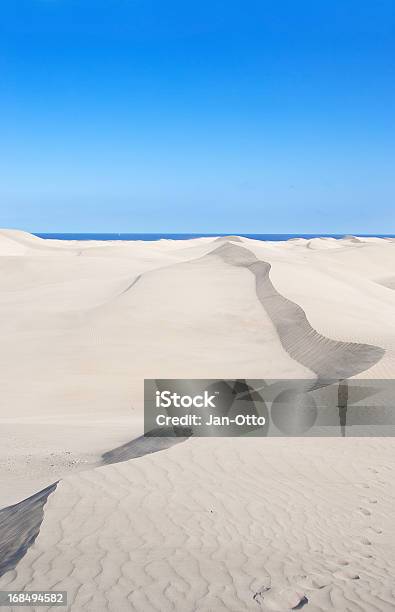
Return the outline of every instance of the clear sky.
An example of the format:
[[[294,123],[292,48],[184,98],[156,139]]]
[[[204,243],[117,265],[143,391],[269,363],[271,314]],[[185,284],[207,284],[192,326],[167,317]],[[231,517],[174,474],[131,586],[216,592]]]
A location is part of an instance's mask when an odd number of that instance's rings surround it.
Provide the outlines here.
[[[0,227],[18,227],[29,231],[180,232],[248,232],[395,233],[395,1],[386,0],[0,0]]]

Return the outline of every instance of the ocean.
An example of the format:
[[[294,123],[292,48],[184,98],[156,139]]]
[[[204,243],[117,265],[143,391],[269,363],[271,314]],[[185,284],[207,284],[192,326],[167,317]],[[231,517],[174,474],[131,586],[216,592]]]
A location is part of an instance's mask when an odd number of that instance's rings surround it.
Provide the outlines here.
[[[46,239],[69,240],[77,240],[132,241],[137,241],[139,240],[148,241],[164,239],[179,240],[183,240],[204,237],[213,237],[235,235],[262,241],[284,241],[295,238],[301,238],[310,239],[320,237],[329,237],[338,239],[343,237],[347,234],[246,234],[242,233],[228,234],[215,233],[211,234],[195,233],[197,234],[157,233],[33,233],[38,237]],[[357,233],[356,236],[368,237],[395,238],[395,235],[389,234],[361,234]]]

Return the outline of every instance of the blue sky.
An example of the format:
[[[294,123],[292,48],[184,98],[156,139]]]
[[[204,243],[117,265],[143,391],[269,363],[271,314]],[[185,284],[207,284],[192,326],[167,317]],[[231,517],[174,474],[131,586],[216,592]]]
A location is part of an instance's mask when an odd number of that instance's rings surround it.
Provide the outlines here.
[[[0,226],[36,231],[175,232],[250,232],[395,233],[395,36],[395,3],[391,0],[330,0],[187,1],[143,0],[1,0],[0,9]]]

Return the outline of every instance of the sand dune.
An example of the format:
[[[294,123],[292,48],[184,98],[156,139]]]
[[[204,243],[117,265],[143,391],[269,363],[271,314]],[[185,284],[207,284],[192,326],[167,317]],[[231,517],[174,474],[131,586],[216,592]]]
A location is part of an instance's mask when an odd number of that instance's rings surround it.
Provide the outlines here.
[[[74,610],[161,610],[285,610],[305,605],[307,610],[393,610],[395,605],[393,575],[395,568],[394,530],[391,519],[393,499],[392,476],[394,465],[392,440],[322,439],[268,440],[251,439],[201,439],[190,441],[163,452],[64,479],[48,500],[39,536],[13,572],[6,573],[0,581],[1,589],[38,589],[43,587],[67,590]]]
[[[390,289],[395,289],[395,277],[393,276],[392,276],[385,278],[381,279],[377,279],[377,281],[376,282]]]
[[[34,542],[39,532],[43,517],[43,509],[47,501],[49,495],[55,491],[57,483],[54,484],[39,492],[27,499],[19,503],[0,510],[0,576],[14,569],[29,548]]]
[[[332,340],[319,334],[310,324],[303,309],[299,306],[279,293],[272,284],[269,276],[271,265],[264,261],[260,260],[252,253],[244,248],[227,243],[211,253],[217,255],[232,265],[245,267],[254,274],[256,281],[256,288],[257,296],[275,326],[282,344],[291,357],[314,372],[318,378],[343,379],[353,376],[369,369],[379,361],[384,355],[385,351],[379,347],[357,343],[347,343]]]
[[[394,378],[395,369],[395,295],[392,286],[395,241],[361,238],[298,240],[265,243],[238,237],[207,238],[179,241],[119,243],[44,241],[25,232],[0,231],[0,303],[2,395],[0,405],[0,570],[0,589],[67,589],[72,610],[112,611],[133,610],[289,610],[395,610],[394,568],[395,534],[392,524],[394,446],[392,438],[195,439],[143,437],[143,378]]]

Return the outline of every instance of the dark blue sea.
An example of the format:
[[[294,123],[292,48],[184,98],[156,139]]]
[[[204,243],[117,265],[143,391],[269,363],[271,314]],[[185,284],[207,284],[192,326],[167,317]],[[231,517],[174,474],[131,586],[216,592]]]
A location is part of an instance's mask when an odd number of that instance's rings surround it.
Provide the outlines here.
[[[283,241],[295,238],[302,238],[309,239],[319,237],[343,238],[346,234],[242,234],[238,233],[232,234],[198,234],[148,233],[35,233],[36,236],[46,239],[69,240],[104,240],[135,241],[139,240],[148,241],[164,239],[181,240],[205,237],[213,237],[234,235],[236,234],[248,238],[264,241]],[[356,236],[371,237],[390,237],[394,239],[395,235],[389,234],[380,234],[370,235],[357,233]]]

